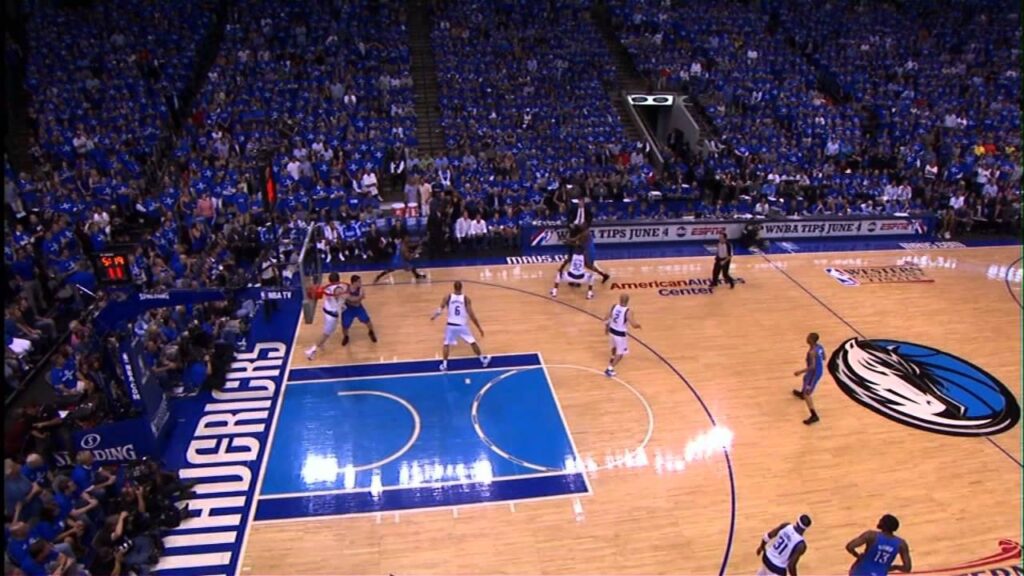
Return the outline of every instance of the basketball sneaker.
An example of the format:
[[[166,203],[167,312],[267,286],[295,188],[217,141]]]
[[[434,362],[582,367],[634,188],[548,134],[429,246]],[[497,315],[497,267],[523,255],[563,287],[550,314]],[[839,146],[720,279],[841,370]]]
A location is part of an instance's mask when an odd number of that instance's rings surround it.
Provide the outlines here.
[[[489,364],[491,360],[491,356],[487,355],[485,355],[480,357],[481,362],[483,367],[487,367]]]
[[[306,350],[305,353],[306,358],[311,361],[314,359],[317,349],[315,346]]]
[[[615,370],[613,368],[609,367],[604,372],[606,376],[611,377],[615,377],[617,374]]]
[[[592,290],[588,290],[586,297],[586,299],[588,299],[589,300],[594,298],[594,293]]]
[[[554,298],[557,297],[558,290],[556,289],[558,288],[552,288],[550,292],[550,296]]]
[[[439,370],[442,372],[446,372],[448,369],[447,361],[443,361],[439,366]]]
[[[342,346],[346,346],[350,341],[350,339],[349,335],[344,335],[342,341]]]
[[[378,341],[377,337],[374,332],[375,331],[370,331],[369,333],[369,337],[372,342],[375,343]]]
[[[792,390],[792,394],[797,398],[802,400],[804,399],[804,395],[802,391],[794,390]]]

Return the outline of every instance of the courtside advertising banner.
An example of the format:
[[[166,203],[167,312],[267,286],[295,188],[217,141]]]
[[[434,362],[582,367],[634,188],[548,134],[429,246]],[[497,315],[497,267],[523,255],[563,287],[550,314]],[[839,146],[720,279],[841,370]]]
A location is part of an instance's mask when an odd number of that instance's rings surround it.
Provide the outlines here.
[[[821,238],[840,237],[871,237],[894,236],[913,237],[927,235],[928,227],[926,219],[914,218],[881,218],[873,219],[788,220],[780,221],[747,220],[743,221],[672,221],[638,224],[595,223],[591,228],[596,244],[657,243],[691,241],[714,241],[723,231],[731,239],[739,238],[748,224],[757,223],[761,228],[761,237],[767,239]],[[563,245],[568,238],[568,229],[561,225],[525,227],[522,232],[524,248],[533,248]]]

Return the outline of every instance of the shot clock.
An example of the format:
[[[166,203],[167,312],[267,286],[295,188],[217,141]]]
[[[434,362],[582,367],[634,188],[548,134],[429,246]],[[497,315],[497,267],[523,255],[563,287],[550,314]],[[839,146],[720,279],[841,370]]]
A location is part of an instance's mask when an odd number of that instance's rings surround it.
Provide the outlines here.
[[[132,276],[129,257],[133,252],[130,250],[120,250],[112,251],[108,250],[94,255],[94,268],[97,278],[100,283],[109,285],[126,284],[131,283],[133,279]]]

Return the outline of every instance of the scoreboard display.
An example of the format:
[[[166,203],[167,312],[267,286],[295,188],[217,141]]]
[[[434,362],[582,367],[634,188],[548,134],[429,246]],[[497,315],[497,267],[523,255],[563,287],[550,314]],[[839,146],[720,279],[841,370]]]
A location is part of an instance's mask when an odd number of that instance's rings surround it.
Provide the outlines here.
[[[94,255],[94,268],[98,281],[103,284],[109,285],[130,284],[133,279],[131,271],[130,258],[134,251],[129,248],[118,250],[107,250]]]

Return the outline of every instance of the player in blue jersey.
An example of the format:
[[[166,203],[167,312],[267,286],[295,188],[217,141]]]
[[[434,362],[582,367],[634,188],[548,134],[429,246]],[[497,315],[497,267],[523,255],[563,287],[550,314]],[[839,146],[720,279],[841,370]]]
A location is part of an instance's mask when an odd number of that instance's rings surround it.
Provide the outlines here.
[[[887,514],[882,516],[877,525],[877,530],[868,530],[852,540],[846,546],[846,550],[857,559],[850,568],[850,576],[885,576],[890,572],[911,572],[912,563],[908,545],[905,540],[894,535],[900,524],[896,517]],[[902,564],[892,565],[898,553]],[[861,546],[865,547],[863,554],[857,551]]]
[[[806,341],[809,347],[806,356],[806,367],[795,372],[795,376],[803,376],[802,390],[793,390],[794,396],[804,400],[810,412],[810,417],[802,422],[808,426],[819,421],[820,419],[815,409],[812,397],[816,387],[823,375],[825,364],[825,350],[819,342],[819,334],[811,332],[807,337]]]
[[[379,273],[374,280],[374,284],[376,284],[387,275],[397,270],[401,269],[410,271],[416,279],[423,279],[427,276],[415,268],[413,261],[418,255],[419,251],[412,241],[404,237],[398,240],[393,258],[387,269]]]
[[[369,339],[376,344],[377,340],[373,325],[367,312],[363,305],[365,294],[360,275],[352,275],[348,291],[345,296],[345,307],[341,315],[343,335],[342,346],[348,345],[350,339],[349,330],[356,319],[366,325],[369,331]]]

